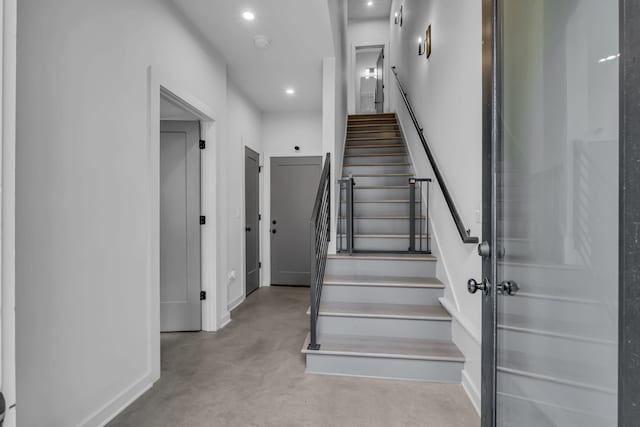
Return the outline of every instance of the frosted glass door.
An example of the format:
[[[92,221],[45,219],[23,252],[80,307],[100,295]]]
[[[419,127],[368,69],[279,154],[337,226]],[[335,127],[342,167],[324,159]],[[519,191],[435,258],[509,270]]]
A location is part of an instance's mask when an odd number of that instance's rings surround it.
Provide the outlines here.
[[[497,298],[497,426],[562,426],[601,427],[617,425],[618,245],[618,113],[619,23],[618,0],[502,0],[499,8],[501,93],[500,100],[501,140],[498,159],[499,171],[497,203],[498,224],[498,288],[503,291]]]

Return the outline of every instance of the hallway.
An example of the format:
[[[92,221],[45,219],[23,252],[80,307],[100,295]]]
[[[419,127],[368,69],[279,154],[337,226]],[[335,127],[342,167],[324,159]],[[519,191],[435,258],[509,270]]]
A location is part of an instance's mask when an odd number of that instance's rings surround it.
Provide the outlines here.
[[[308,306],[308,289],[272,287],[255,291],[240,308],[233,312],[232,323],[218,333],[186,333],[166,334],[162,335],[162,377],[154,386],[113,421],[109,426],[353,426],[415,426],[462,427],[479,425],[479,418],[460,385],[309,375],[304,375],[304,358],[299,349],[308,330],[308,321],[305,312]]]

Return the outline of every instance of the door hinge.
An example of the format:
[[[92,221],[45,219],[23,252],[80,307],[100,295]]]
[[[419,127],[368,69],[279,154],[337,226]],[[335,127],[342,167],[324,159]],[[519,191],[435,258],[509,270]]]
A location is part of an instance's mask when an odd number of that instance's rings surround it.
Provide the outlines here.
[[[262,219],[262,218],[261,214],[258,214],[258,220],[261,221]]]
[[[263,166],[258,166],[258,172],[261,173],[262,171]]]
[[[202,290],[200,293],[200,300],[206,300],[206,291]]]
[[[205,225],[206,223],[206,216],[200,216],[200,225]]]
[[[206,147],[206,141],[204,140],[200,140],[199,143],[199,148],[201,149],[205,149]]]
[[[262,268],[262,264],[260,261],[258,264],[259,269],[260,268]]]

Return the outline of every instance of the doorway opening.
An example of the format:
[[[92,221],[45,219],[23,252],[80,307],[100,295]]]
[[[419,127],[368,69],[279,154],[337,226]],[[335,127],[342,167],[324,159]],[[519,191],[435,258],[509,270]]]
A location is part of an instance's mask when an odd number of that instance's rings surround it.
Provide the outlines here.
[[[160,298],[160,332],[193,331],[200,331],[202,327],[201,293],[202,289],[201,272],[201,144],[201,126],[199,117],[174,102],[166,96],[161,95],[160,106]]]
[[[385,54],[384,45],[376,45],[372,46],[359,46],[355,48],[355,92],[356,114],[378,114],[384,112],[384,90],[385,84],[384,61]]]
[[[259,194],[260,188],[260,155],[249,147],[245,147],[245,296],[247,296],[259,288],[260,284],[260,271],[261,267],[260,254],[260,198]]]

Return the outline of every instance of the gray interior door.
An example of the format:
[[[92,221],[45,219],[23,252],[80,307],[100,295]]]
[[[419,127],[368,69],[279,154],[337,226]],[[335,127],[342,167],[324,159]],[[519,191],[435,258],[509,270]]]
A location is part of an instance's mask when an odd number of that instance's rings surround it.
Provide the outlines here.
[[[271,283],[277,285],[309,286],[310,274],[310,235],[309,222],[321,173],[322,157],[280,157],[271,159]]]
[[[161,332],[201,330],[201,305],[200,301],[201,281],[200,210],[200,165],[199,122],[161,121],[160,154],[160,288],[161,310]]]
[[[378,57],[376,67],[376,76],[377,74],[376,82],[375,103],[376,113],[384,113],[384,49],[382,49]]]
[[[260,248],[259,229],[259,154],[248,148],[245,148],[245,260],[246,296],[259,288],[260,274]]]

